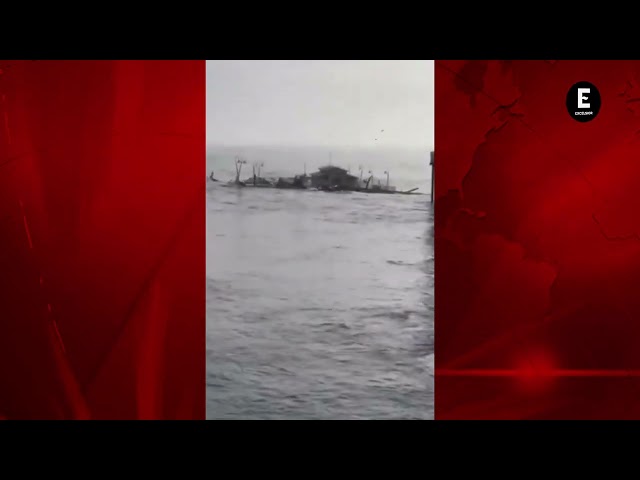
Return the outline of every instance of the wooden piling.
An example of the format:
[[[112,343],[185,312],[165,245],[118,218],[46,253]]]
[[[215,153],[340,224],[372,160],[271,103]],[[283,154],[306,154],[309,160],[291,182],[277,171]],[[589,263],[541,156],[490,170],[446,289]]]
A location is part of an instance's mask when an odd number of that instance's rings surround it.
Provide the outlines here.
[[[435,170],[434,155],[434,151],[431,151],[430,154],[431,176],[431,203],[435,202],[434,201],[435,187]]]

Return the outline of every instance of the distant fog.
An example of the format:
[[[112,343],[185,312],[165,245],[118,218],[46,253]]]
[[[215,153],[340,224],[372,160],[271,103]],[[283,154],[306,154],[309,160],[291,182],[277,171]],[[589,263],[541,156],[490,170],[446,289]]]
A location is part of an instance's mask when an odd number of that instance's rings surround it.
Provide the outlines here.
[[[433,61],[360,60],[300,61],[207,61],[207,145],[276,145],[318,146],[329,148],[334,145],[346,145],[358,148],[391,147],[431,150],[434,142],[434,94]]]

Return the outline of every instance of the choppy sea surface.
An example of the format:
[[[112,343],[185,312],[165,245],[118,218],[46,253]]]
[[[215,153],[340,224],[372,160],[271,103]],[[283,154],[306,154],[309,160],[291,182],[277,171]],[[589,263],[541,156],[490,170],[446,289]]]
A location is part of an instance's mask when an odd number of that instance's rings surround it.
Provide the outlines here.
[[[433,214],[428,195],[414,196],[244,188],[227,188],[209,181],[207,195],[207,419],[433,419]]]

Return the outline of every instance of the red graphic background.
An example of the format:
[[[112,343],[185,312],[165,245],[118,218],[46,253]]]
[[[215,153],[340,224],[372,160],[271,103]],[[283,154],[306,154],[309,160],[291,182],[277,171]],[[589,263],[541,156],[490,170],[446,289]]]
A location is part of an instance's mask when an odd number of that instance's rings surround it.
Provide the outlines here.
[[[205,419],[205,229],[204,204],[205,112],[205,61],[0,61],[0,414],[3,418],[92,419]]]
[[[435,81],[436,109],[436,356],[435,401],[436,419],[553,419],[640,418],[640,61],[436,61]],[[578,81],[592,82],[602,95],[601,113],[591,122],[581,124],[570,117],[564,105],[569,88]]]

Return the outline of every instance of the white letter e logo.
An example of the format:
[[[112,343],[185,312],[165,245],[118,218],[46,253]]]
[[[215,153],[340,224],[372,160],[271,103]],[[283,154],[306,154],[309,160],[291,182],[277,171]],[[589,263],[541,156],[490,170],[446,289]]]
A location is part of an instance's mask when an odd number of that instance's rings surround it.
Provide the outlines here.
[[[578,88],[577,95],[578,93],[578,108],[583,109],[591,108],[589,103],[584,103],[583,100],[588,100],[588,97],[584,95],[590,93],[590,88]]]

